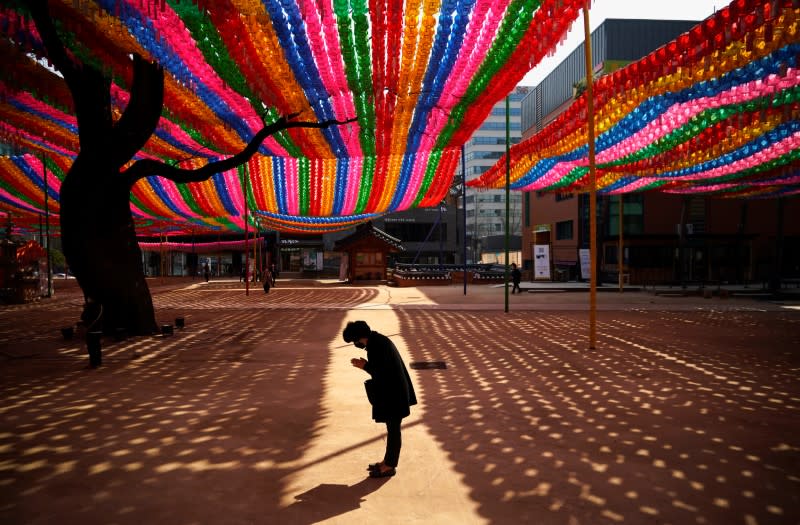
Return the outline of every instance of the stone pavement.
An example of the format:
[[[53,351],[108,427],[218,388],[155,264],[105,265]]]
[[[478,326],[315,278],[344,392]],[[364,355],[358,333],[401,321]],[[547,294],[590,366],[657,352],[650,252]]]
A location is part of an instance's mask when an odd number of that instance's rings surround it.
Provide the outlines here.
[[[800,524],[800,312],[798,305],[740,298],[664,297],[645,292],[599,293],[597,348],[588,350],[588,293],[578,292],[511,295],[506,314],[502,287],[432,287],[343,286],[322,281],[282,281],[267,295],[235,281],[150,280],[160,323],[184,316],[187,326],[173,335],[103,341],[103,366],[89,369],[83,340],[63,341],[58,330],[76,319],[82,297],[72,282],[58,282],[55,299],[0,308],[0,524],[358,524],[366,522],[440,524]],[[385,430],[371,421],[362,385],[365,374],[348,363],[363,352],[340,340],[345,323],[362,318],[395,341],[407,362],[445,361],[447,369],[410,369],[420,402],[404,422],[403,449],[397,476],[379,481],[366,477],[366,465],[382,457]]]

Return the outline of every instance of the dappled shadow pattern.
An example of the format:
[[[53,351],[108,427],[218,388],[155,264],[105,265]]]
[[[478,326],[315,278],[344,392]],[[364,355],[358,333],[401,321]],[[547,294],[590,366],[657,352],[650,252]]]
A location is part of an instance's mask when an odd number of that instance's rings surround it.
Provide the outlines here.
[[[280,511],[280,500],[287,476],[296,471],[304,450],[320,434],[319,422],[326,416],[321,406],[329,355],[324,348],[309,348],[303,333],[320,322],[314,309],[265,314],[249,309],[198,310],[185,302],[180,309],[192,322],[170,337],[142,337],[120,341],[104,338],[104,367],[90,370],[82,340],[61,341],[53,325],[27,348],[23,341],[43,330],[41,326],[21,327],[22,312],[12,312],[0,318],[0,333],[15,334],[15,357],[8,357],[2,362],[0,445],[0,523],[111,523],[126,524],[259,523]],[[336,326],[341,322],[328,312],[326,319]]]
[[[588,350],[586,314],[527,314],[428,312],[424,315],[398,310],[403,338],[420,342],[410,348],[412,360],[447,362],[447,370],[413,370],[414,380],[424,392],[425,422],[460,472],[481,515],[491,523],[533,523],[537,524],[602,523],[794,524],[800,522],[800,383],[796,380],[800,362],[800,317],[796,313],[720,312],[622,312],[601,315],[597,350]]]

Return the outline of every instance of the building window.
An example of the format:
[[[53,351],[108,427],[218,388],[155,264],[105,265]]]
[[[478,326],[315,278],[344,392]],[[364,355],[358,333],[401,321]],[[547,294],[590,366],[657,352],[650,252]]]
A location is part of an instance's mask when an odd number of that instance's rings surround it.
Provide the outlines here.
[[[503,151],[486,151],[478,150],[476,151],[470,151],[466,156],[466,161],[469,162],[476,160],[487,159],[491,160],[495,160],[500,159],[505,152]]]
[[[573,239],[573,220],[567,221],[556,222],[556,240],[569,240]]]
[[[624,220],[624,234],[642,234],[644,230],[643,199],[643,194],[630,194],[624,196],[623,206]],[[611,196],[608,205],[608,227],[607,234],[610,236],[619,236],[619,204],[621,196]]]

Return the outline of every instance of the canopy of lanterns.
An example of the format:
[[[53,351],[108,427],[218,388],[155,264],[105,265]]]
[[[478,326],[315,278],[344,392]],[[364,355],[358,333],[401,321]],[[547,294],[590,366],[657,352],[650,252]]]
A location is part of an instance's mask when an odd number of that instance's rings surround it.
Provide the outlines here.
[[[726,197],[777,197],[800,193],[800,35],[798,2],[736,0],[680,37],[626,67],[593,82],[596,139],[595,173],[598,192],[611,194],[651,190],[679,193],[701,193]],[[591,184],[588,133],[587,92],[541,131],[511,149],[510,188],[518,190],[586,192]],[[480,177],[468,182],[472,186],[498,188],[506,185],[506,158]]]
[[[179,184],[154,176],[135,184],[130,203],[140,233],[242,231],[246,220],[281,231],[314,232],[340,230],[389,212],[437,205],[448,192],[460,157],[460,148],[491,110],[561,40],[580,12],[583,0],[305,0],[161,0],[49,0],[50,11],[72,56],[103,68],[112,79],[113,114],[120,116],[129,99],[132,53],[162,64],[166,73],[164,110],[157,131],[135,159],[152,158],[190,169],[238,153],[260,128],[282,116],[299,112],[298,121],[356,120],[322,129],[294,128],[268,138],[253,159],[239,169],[220,173],[203,183]],[[0,206],[19,220],[39,221],[49,197],[49,216],[59,215],[59,186],[79,149],[78,130],[70,96],[62,79],[49,68],[40,37],[22,2],[0,9],[1,51],[5,57],[0,66],[0,142],[11,143],[19,154],[0,159]]]
[[[460,149],[497,103],[562,39],[585,3],[577,0],[235,0],[98,0],[50,0],[50,9],[72,57],[104,69],[112,80],[113,113],[118,119],[127,104],[132,77],[130,56],[134,53],[161,64],[166,71],[164,109],[157,131],[135,159],[156,159],[190,169],[238,153],[264,124],[295,112],[304,121],[355,120],[323,129],[294,128],[269,137],[249,163],[200,183],[178,184],[158,176],[137,182],[131,193],[131,208],[141,235],[243,231],[247,220],[252,226],[301,233],[341,230],[386,213],[438,204],[449,190],[460,161]],[[800,131],[798,100],[798,9],[792,0],[736,0],[695,28],[637,62],[597,80],[592,89],[595,110],[597,188],[605,193],[651,190],[714,193],[729,196],[773,196],[798,192],[797,160]],[[0,8],[0,53],[0,142],[12,145],[16,154],[0,158],[0,211],[11,214],[16,224],[59,216],[59,187],[79,149],[78,129],[69,92],[58,74],[49,68],[39,35],[21,2]],[[511,150],[511,189],[585,191],[589,186],[588,103],[586,94],[546,128]],[[505,159],[469,185],[482,189],[505,185]]]

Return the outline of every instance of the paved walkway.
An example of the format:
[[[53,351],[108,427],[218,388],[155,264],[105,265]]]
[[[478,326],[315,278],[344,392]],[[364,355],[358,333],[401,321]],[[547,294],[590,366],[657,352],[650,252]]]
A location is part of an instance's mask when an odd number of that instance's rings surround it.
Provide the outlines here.
[[[502,287],[432,287],[341,286],[330,282],[281,281],[268,295],[233,281],[152,280],[151,285],[160,323],[184,316],[187,327],[171,335],[104,341],[104,366],[90,370],[82,340],[63,341],[58,329],[77,318],[81,295],[74,285],[59,282],[55,299],[0,310],[0,524],[310,524],[314,523],[529,524],[675,523],[764,525],[800,523],[800,313],[796,304],[739,298],[665,297],[643,292],[598,294],[598,336],[596,349],[588,350],[588,293],[574,292],[512,295],[506,314]],[[421,402],[404,422],[403,450],[397,476],[384,480],[367,479],[365,466],[383,456],[384,430],[370,420],[362,385],[365,375],[348,363],[362,351],[340,340],[344,324],[360,318],[395,340],[407,363],[444,360],[448,368],[410,370]]]

